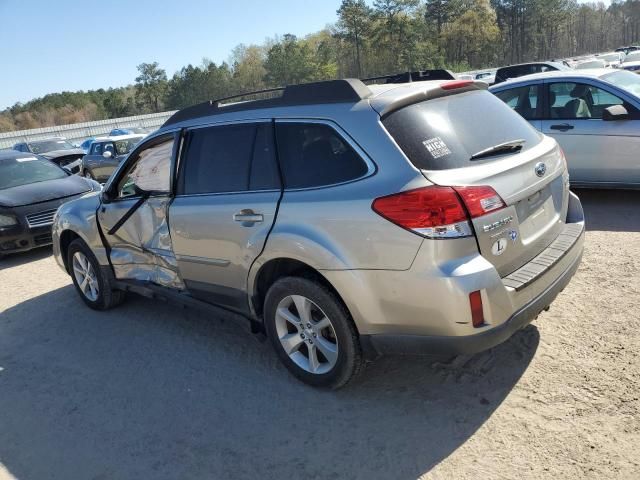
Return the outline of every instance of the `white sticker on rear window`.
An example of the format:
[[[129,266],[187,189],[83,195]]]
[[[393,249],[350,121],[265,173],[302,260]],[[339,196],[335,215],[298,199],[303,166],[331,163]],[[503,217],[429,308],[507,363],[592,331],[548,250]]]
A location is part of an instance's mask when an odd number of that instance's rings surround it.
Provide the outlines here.
[[[16,158],[17,163],[18,162],[22,162],[35,161],[38,159],[35,157],[26,157],[22,158]]]
[[[444,141],[439,137],[435,137],[430,139],[429,139],[422,142],[425,147],[429,152],[431,156],[435,159],[448,155],[452,153]]]

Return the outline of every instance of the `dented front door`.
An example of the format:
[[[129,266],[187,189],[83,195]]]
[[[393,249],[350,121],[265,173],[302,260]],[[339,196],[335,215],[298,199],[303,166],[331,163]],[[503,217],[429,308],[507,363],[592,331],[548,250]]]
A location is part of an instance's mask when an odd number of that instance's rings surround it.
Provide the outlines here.
[[[109,256],[117,279],[148,281],[165,286],[180,289],[184,288],[177,267],[167,221],[167,214],[171,196],[171,174],[176,142],[174,135],[170,134],[146,142],[137,149],[128,160],[125,167],[108,187],[110,201],[102,204],[98,213],[99,224],[110,248]]]

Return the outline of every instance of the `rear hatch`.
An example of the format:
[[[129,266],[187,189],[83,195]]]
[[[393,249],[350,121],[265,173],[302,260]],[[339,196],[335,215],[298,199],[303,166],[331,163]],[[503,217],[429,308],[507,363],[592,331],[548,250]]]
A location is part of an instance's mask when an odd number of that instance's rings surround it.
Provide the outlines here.
[[[482,199],[487,208],[478,213],[469,211],[473,227],[481,254],[496,267],[502,277],[510,274],[542,252],[561,232],[564,226],[568,201],[568,179],[564,157],[555,141],[540,134],[502,102],[485,90],[463,89],[462,93],[442,92],[446,95],[409,105],[383,115],[382,123],[412,163],[432,183],[442,186],[465,187],[490,187],[490,189],[469,189],[469,192],[491,192]],[[464,188],[456,188],[459,195],[464,199]]]

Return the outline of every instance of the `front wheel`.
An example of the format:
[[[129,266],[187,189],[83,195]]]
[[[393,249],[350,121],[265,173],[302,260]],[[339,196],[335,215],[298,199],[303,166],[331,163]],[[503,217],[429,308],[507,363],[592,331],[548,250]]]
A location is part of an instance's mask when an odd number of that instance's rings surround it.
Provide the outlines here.
[[[362,352],[356,328],[346,308],[333,292],[321,284],[304,278],[287,277],[277,281],[268,291],[265,302],[264,317],[266,331],[279,357],[292,374],[302,381],[311,385],[336,389],[345,385],[358,374],[363,365]]]
[[[89,170],[85,169],[83,173],[83,176],[88,179],[92,180],[96,180],[95,179]]]
[[[114,288],[112,277],[105,274],[91,250],[81,239],[76,239],[69,246],[67,257],[67,262],[74,285],[77,291],[85,303],[91,308],[97,310],[106,310],[114,307],[123,302],[125,293]]]

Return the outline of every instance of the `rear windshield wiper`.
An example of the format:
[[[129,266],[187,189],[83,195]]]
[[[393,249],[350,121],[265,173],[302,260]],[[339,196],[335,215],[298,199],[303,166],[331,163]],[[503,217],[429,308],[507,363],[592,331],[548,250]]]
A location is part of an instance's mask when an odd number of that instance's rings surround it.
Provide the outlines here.
[[[496,155],[502,154],[519,152],[523,148],[523,144],[527,141],[523,139],[516,139],[499,144],[480,151],[472,155],[470,159],[471,161]]]

